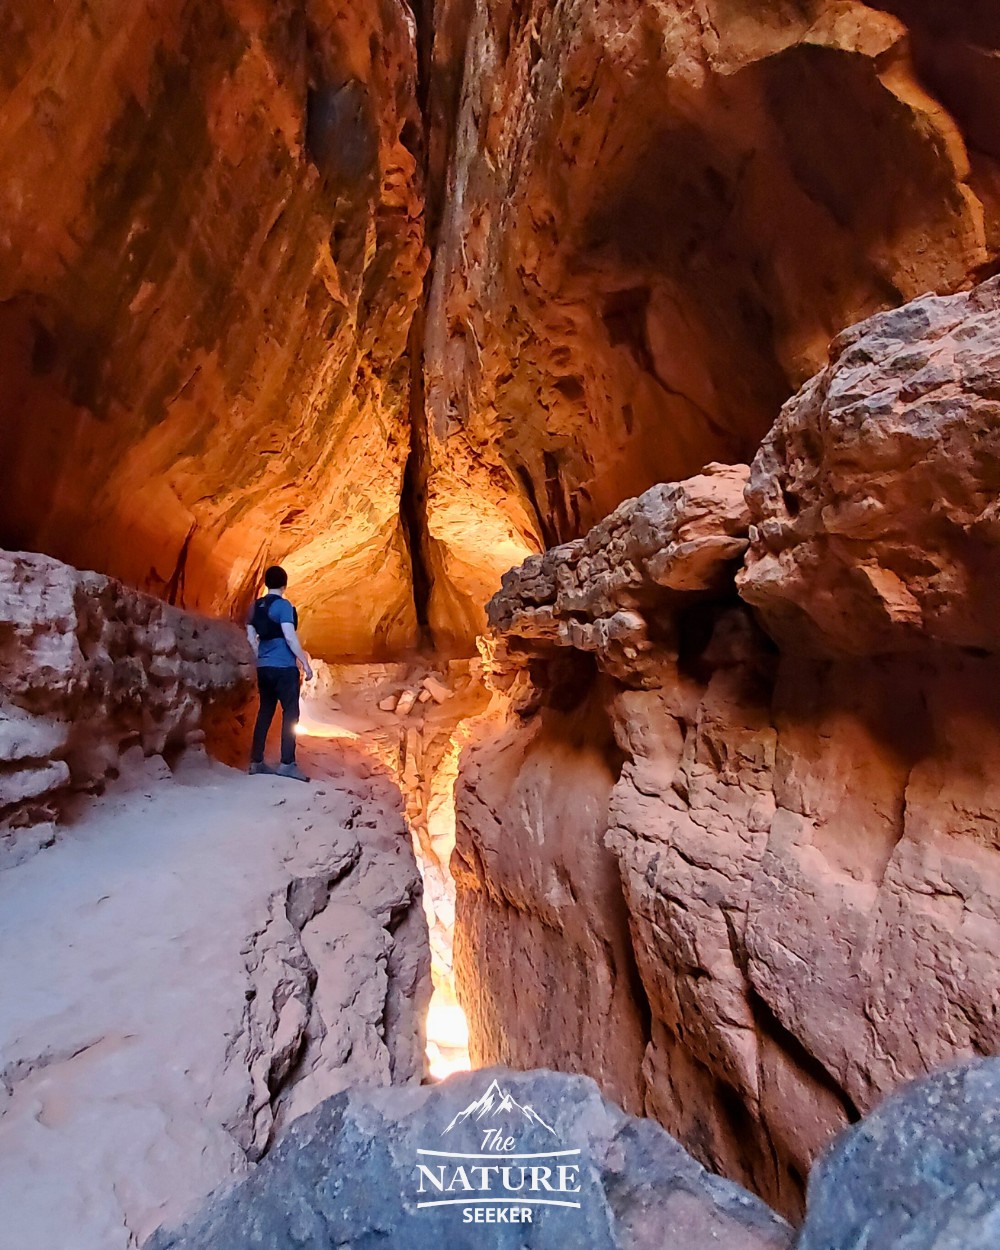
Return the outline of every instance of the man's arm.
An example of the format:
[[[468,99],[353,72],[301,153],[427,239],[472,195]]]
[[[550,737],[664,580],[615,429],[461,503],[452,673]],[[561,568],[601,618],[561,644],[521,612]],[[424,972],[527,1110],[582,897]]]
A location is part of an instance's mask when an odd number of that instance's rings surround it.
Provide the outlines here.
[[[294,656],[301,662],[306,681],[312,680],[313,673],[308,655],[302,647],[298,639],[294,624],[287,622],[282,622],[282,631],[285,639]]]
[[[254,628],[250,624],[246,624],[246,629],[247,637],[256,658],[258,654],[259,642],[259,638]]]

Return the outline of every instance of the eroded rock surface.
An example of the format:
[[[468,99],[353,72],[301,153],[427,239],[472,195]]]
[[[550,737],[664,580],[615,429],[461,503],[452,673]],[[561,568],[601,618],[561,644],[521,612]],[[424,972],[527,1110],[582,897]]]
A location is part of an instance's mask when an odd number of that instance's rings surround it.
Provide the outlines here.
[[[826,372],[791,403],[751,469],[748,507],[705,512],[698,551],[717,554],[682,591],[655,584],[649,568],[683,569],[691,551],[684,519],[710,483],[739,482],[741,470],[705,476],[624,505],[593,533],[513,572],[489,607],[497,631],[488,648],[497,698],[464,762],[458,790],[458,977],[477,1058],[590,1072],[628,1107],[637,1099],[703,1161],[751,1186],[786,1212],[798,1209],[809,1164],[831,1136],[903,1080],[957,1057],[996,1052],[1000,1012],[1000,862],[997,845],[1000,666],[988,632],[992,576],[973,590],[973,571],[994,559],[990,512],[998,491],[991,379],[996,291],[992,283],[969,296],[920,302],[861,326]],[[778,648],[733,586],[733,547],[748,520],[750,541],[742,584],[781,643]],[[891,586],[920,609],[896,621],[884,607]],[[502,1009],[513,993],[533,1006],[530,1028]],[[859,396],[852,420],[837,416],[839,394]],[[647,517],[655,510],[660,552],[649,555]]]
[[[187,607],[216,613],[250,597],[263,564],[283,558],[295,580],[309,645],[324,653],[369,655],[415,641],[416,619],[398,503],[409,443],[407,334],[427,263],[424,245],[413,17],[403,0],[357,6],[329,0],[230,0],[210,6],[193,0],[48,4],[11,0],[0,17],[0,359],[0,445],[6,482],[0,503],[0,540],[103,571]]]
[[[659,614],[653,625],[666,625],[671,601],[678,607],[689,593],[725,590],[748,544],[749,509],[743,495],[748,475],[746,466],[710,464],[703,475],[681,482],[660,485],[619,507],[581,539],[549,550],[505,575],[502,588],[491,600],[488,610],[492,631],[512,640],[506,657],[515,664],[522,638],[536,648],[546,642],[599,656],[602,668],[630,684],[641,684],[642,659],[663,641],[649,634],[644,611]],[[492,673],[495,686],[501,666],[494,655]]]
[[[267,1148],[275,1128],[349,1085],[419,1081],[423,1071],[423,1018],[430,992],[428,947],[416,867],[395,789],[342,754],[303,754],[319,785],[242,775],[189,757],[175,775],[135,750],[121,780],[74,823],[71,836],[0,875],[0,959],[5,970],[0,1025],[0,1189],[5,1243],[23,1250],[122,1250],[139,1245],[163,1222],[175,1223],[191,1214],[215,1185],[243,1173]]]
[[[243,631],[227,623],[186,613],[102,575],[77,570],[49,557],[0,551],[0,814],[4,852],[17,848],[16,827],[54,816],[71,792],[93,790],[118,768],[121,752],[136,746],[145,755],[177,752],[208,737],[226,753],[237,732],[252,683],[252,656]]]
[[[308,687],[301,726],[307,736],[353,742],[398,785],[423,882],[422,900],[430,937],[434,993],[427,1018],[427,1048],[429,1071],[436,1078],[468,1067],[466,1028],[455,998],[452,952],[455,911],[455,885],[448,866],[455,843],[454,784],[465,734],[464,722],[482,711],[489,700],[479,660],[433,661],[415,659],[407,662],[359,665],[318,664],[316,681]]]
[[[747,1192],[706,1172],[654,1123],[629,1118],[602,1100],[592,1081],[545,1072],[524,1074],[495,1070],[454,1077],[442,1085],[399,1091],[350,1090],[294,1123],[276,1148],[245,1182],[219,1195],[184,1230],[154,1236],[147,1250],[242,1250],[251,1243],[260,1250],[314,1250],[379,1242],[425,1250],[448,1247],[512,1246],[566,1250],[656,1250],[676,1244],[700,1250],[723,1245],[729,1250],[785,1250],[792,1231]],[[437,1164],[417,1150],[474,1150],[480,1145],[483,1123],[499,1123],[515,1133],[524,1149],[578,1148],[579,1209],[532,1208],[530,1222],[500,1225],[463,1221],[461,1185],[454,1191],[459,1205],[419,1209],[417,1162]],[[517,1100],[516,1121],[501,1118],[462,1125],[457,1133],[441,1138],[450,1120],[483,1094],[494,1079]],[[535,1109],[549,1127],[524,1130],[524,1107]]]
[[[71,1],[58,10],[11,0],[0,19],[0,365],[4,371],[0,447],[10,482],[0,502],[0,540],[101,570],[191,609],[226,612],[248,600],[263,563],[285,561],[296,584],[307,644],[326,657],[393,658],[432,633],[445,652],[468,655],[502,571],[544,547],[581,536],[627,497],[721,461],[749,461],[784,400],[823,364],[829,341],[848,325],[928,291],[957,291],[988,270],[1000,250],[1000,157],[995,131],[1000,35],[988,0],[946,9],[927,0],[787,0],[766,6],[746,0],[601,0],[349,5],[330,0],[155,1],[138,12],[127,0]]]
[[[997,92],[996,19],[988,5],[941,6],[925,0],[891,0],[879,6],[833,0],[762,4],[741,0],[627,0],[435,5],[444,100],[457,30],[468,29],[464,74],[428,314],[426,372],[430,456],[428,525],[446,575],[435,583],[431,615],[441,636],[482,627],[481,607],[506,567],[533,550],[580,536],[621,502],[660,481],[688,478],[713,460],[749,461],[783,401],[823,365],[830,340],[847,326],[926,292],[958,289],[997,253],[996,139],[990,136]]]
[[[831,362],[786,406],[755,460],[748,499],[753,519],[753,540],[740,585],[741,595],[758,609],[769,630],[789,648],[861,655],[920,650],[931,641],[981,652],[997,652],[1000,630],[1000,278],[964,295],[926,298],[852,328],[834,342]]]

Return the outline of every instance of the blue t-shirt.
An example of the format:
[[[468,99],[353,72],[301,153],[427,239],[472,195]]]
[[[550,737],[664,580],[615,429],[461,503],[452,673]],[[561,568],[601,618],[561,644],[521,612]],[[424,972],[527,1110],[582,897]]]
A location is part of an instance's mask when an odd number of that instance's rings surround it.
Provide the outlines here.
[[[257,667],[296,667],[296,659],[285,638],[282,636],[276,639],[260,640],[258,648]],[[295,616],[293,606],[285,598],[278,598],[269,606],[268,617],[277,624],[294,624]]]

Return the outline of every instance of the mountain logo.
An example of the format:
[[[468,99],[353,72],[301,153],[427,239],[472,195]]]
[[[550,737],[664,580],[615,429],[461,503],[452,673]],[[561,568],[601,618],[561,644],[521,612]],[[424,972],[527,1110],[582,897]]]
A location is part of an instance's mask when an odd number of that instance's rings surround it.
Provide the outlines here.
[[[416,1148],[415,1191],[409,1199],[415,1211],[455,1212],[463,1224],[531,1224],[544,1212],[551,1218],[583,1209],[587,1179],[580,1148],[561,1142],[559,1133],[528,1104],[520,1102],[494,1078],[484,1092],[452,1117],[432,1146]]]
[[[457,1114],[442,1132],[442,1136],[448,1133],[454,1128],[470,1121],[480,1123],[499,1117],[520,1117],[530,1125],[538,1125],[554,1136],[556,1131],[538,1115],[530,1105],[522,1105],[494,1079],[485,1092]]]

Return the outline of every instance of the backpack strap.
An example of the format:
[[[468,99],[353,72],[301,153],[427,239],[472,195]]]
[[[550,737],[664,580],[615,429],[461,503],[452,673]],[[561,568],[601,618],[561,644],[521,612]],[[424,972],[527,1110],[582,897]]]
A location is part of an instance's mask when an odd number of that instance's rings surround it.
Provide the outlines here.
[[[283,637],[283,630],[282,625],[274,620],[270,614],[273,604],[280,596],[269,594],[255,601],[250,623],[261,641],[273,641]],[[297,614],[295,618],[297,624]]]

